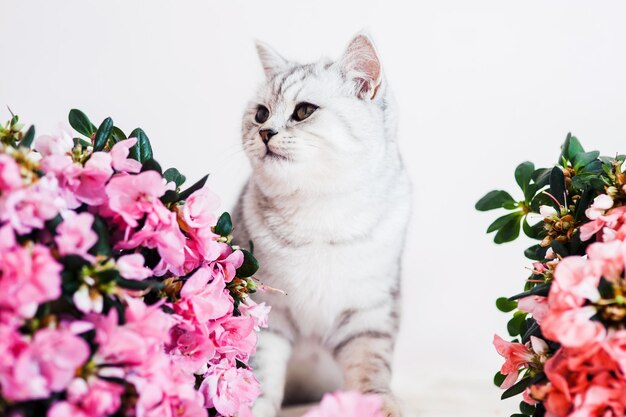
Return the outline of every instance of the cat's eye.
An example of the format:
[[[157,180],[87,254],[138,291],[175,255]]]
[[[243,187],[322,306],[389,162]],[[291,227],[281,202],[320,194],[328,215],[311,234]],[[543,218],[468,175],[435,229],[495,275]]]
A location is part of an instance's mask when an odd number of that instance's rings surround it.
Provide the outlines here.
[[[262,105],[258,105],[257,111],[255,115],[255,121],[258,123],[265,123],[268,119],[270,114],[268,108]]]
[[[297,121],[302,121],[306,119],[312,115],[318,108],[318,106],[305,102],[303,102],[296,105],[292,118]]]

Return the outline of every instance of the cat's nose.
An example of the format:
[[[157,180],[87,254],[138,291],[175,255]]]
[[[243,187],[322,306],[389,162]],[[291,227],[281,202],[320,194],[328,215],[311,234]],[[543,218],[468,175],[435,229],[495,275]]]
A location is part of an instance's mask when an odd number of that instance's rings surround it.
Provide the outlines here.
[[[263,129],[259,131],[259,133],[264,143],[267,144],[272,137],[278,133],[278,132],[272,129]]]

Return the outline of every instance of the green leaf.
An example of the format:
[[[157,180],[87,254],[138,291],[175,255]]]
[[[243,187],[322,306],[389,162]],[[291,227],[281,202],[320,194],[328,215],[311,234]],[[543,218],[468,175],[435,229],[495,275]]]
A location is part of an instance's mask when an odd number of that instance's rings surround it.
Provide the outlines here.
[[[522,215],[523,214],[519,211],[507,214],[498,218],[493,222],[490,225],[487,230],[487,233],[490,233],[494,231],[499,230],[507,224],[513,222],[519,222],[519,220]]]
[[[522,224],[524,233],[529,237],[533,239],[542,239],[545,230],[544,227],[544,222],[540,221],[535,224],[531,226],[528,222],[526,217],[525,217]]]
[[[176,168],[169,168],[163,173],[163,177],[165,178],[167,182],[173,182],[175,183],[177,187],[179,187],[185,182],[186,178],[186,177],[179,172]]]
[[[496,307],[501,311],[505,313],[511,312],[512,311],[516,309],[518,304],[516,301],[511,301],[507,298],[505,297],[501,297],[496,300]]]
[[[577,172],[581,168],[585,167],[594,161],[598,160],[600,152],[596,151],[591,151],[589,152],[579,153],[574,159],[574,168]]]
[[[153,153],[149,139],[145,133],[141,128],[136,128],[129,134],[129,138],[137,138],[137,142],[130,150],[130,158],[134,159],[140,162],[143,162],[150,159],[153,159]]]
[[[150,171],[150,170],[155,171],[162,175],[162,169],[160,165],[156,160],[152,159],[147,159],[149,160],[146,160],[142,163],[141,172]]]
[[[85,114],[81,111],[77,109],[71,109],[68,117],[70,125],[77,131],[85,136],[90,137],[96,132],[96,128],[91,122]]]
[[[232,232],[233,227],[231,217],[228,212],[224,212],[219,218],[215,227],[215,232],[221,236],[225,236],[225,237],[229,236]]]
[[[509,300],[515,300],[523,298],[529,296],[534,295],[543,296],[547,296],[550,290],[551,284],[549,283],[545,283],[537,285],[531,289],[522,293],[509,297]]]
[[[495,386],[500,387],[506,378],[506,375],[504,375],[500,372],[498,371],[494,376],[493,381]]]
[[[550,173],[551,169],[547,168],[540,168],[536,170],[532,173],[532,178],[538,189],[540,189],[544,187],[549,184]]]
[[[114,125],[111,131],[111,137],[113,141],[114,144],[118,142],[126,139],[126,136],[124,132],[119,128],[115,126]]]
[[[540,212],[540,208],[542,205],[553,206],[554,202],[548,195],[543,192],[542,192],[538,194],[532,199],[532,200],[530,204],[530,208],[533,213],[537,213],[538,215]]]
[[[102,151],[105,147],[107,143],[108,139],[113,127],[113,121],[110,117],[106,117],[101,124],[97,130],[94,140],[94,151]]]
[[[35,130],[34,126],[30,126],[29,128],[24,135],[19,145],[20,147],[31,148],[33,142],[35,137]]]
[[[517,214],[517,220],[513,222],[509,222],[503,225],[496,234],[493,241],[497,244],[501,244],[515,240],[519,235],[521,226],[519,220],[521,216],[518,211]]]
[[[238,277],[245,278],[253,276],[257,272],[259,268],[259,264],[256,258],[248,251],[242,248],[241,250],[244,256],[243,264],[237,269],[236,274]]]
[[[556,240],[552,240],[550,244],[550,246],[556,254],[565,257],[569,256],[570,254],[568,250],[565,245],[561,243]]]
[[[523,401],[521,401],[519,406],[520,410],[523,415],[531,416],[535,413],[536,407],[527,403]]]
[[[507,326],[507,330],[510,336],[517,336],[522,334],[522,326],[525,320],[527,313],[519,311],[514,314],[513,318],[508,321]]]
[[[528,258],[532,260],[542,260],[544,256],[540,254],[538,254],[538,251],[543,248],[538,244],[537,244],[528,248],[524,251],[524,255]]]
[[[508,389],[502,394],[501,399],[503,400],[514,396],[522,393],[525,389],[531,385],[531,378],[524,378]]]
[[[123,278],[121,276],[116,279],[117,285],[123,288],[133,290],[145,290],[151,288],[162,288],[163,284],[158,281],[149,279],[138,281],[140,280],[131,280]]]
[[[160,199],[163,204],[168,204],[173,203],[179,201],[179,193],[174,190],[167,190],[163,196]]]
[[[186,199],[192,194],[196,191],[202,188],[205,184],[207,180],[209,175],[207,174],[195,183],[190,187],[184,191],[180,193],[179,197],[179,201],[185,200]]]
[[[475,205],[476,210],[482,211],[486,211],[495,209],[503,207],[506,204],[514,204],[517,202],[506,191],[500,190],[495,190],[488,193],[479,200]]]
[[[580,221],[586,219],[585,210],[591,205],[593,198],[593,194],[590,188],[585,188],[582,193],[581,198],[577,201],[575,210],[574,215],[575,220]]]
[[[561,205],[565,205],[565,195],[566,191],[565,178],[562,169],[557,166],[552,169],[550,177],[550,193]]]
[[[534,164],[532,162],[526,161],[517,166],[515,173],[515,178],[517,183],[526,194],[526,189],[530,182],[532,178],[533,173],[535,170]]]
[[[97,255],[110,256],[112,253],[109,230],[105,221],[104,222],[100,216],[94,215],[94,222],[91,229],[95,232],[98,237],[98,241],[96,243],[88,252],[93,255]]]
[[[564,158],[569,161],[573,161],[576,156],[580,153],[584,153],[584,149],[576,137],[572,136],[569,132],[565,141],[561,148],[562,149],[561,158]]]
[[[524,190],[524,199],[527,204],[531,202],[534,197],[539,189],[539,187],[535,184],[528,184]]]

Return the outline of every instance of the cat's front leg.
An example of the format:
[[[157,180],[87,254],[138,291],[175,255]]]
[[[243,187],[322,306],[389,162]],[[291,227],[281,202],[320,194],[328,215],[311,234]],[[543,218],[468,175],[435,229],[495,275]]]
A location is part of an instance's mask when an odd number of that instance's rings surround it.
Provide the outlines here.
[[[275,330],[270,329],[261,332],[258,339],[257,350],[253,358],[252,364],[255,374],[261,385],[262,393],[255,403],[252,410],[255,417],[276,417],[280,409],[283,399],[286,380],[287,368],[287,364],[292,352],[292,343],[287,336]]]
[[[345,389],[380,395],[384,401],[383,410],[385,417],[400,417],[402,413],[398,402],[390,390],[391,374],[391,365],[395,335],[391,331],[368,329],[347,334],[334,346],[333,353],[335,358],[343,373]]]

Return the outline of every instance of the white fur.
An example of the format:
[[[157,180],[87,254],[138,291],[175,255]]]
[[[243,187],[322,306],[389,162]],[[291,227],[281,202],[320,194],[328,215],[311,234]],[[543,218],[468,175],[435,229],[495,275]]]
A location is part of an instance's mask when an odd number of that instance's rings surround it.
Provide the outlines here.
[[[305,366],[328,361],[329,354],[315,354],[316,349],[333,352],[338,374],[344,376],[335,384],[354,389],[387,391],[390,375],[386,365],[393,349],[393,338],[380,333],[395,334],[397,327],[399,268],[410,207],[410,186],[396,146],[396,116],[393,99],[384,79],[378,57],[369,38],[358,34],[340,60],[334,63],[323,61],[303,66],[286,61],[265,45],[257,46],[268,78],[245,113],[243,124],[243,143],[254,170],[235,213],[241,241],[253,240],[261,267],[258,276],[264,284],[284,290],[287,295],[265,291],[257,296],[273,306],[269,332],[261,335],[255,363],[265,393],[254,409],[256,417],[274,417],[283,396],[286,365],[293,347],[296,351],[289,375],[301,380],[289,382],[293,387],[319,394],[321,385],[312,382]],[[294,108],[301,101],[320,106],[308,119],[298,123],[291,119]],[[258,132],[269,127],[279,132],[268,142],[269,149],[286,159],[270,158]],[[253,120],[259,103],[270,109],[271,117],[261,126]],[[399,412],[390,393],[386,393],[388,416],[398,416]],[[307,347],[307,355],[297,355],[303,345]],[[332,382],[326,381],[327,388],[334,388]],[[380,356],[378,365],[371,359]],[[337,349],[343,340],[349,343]]]

